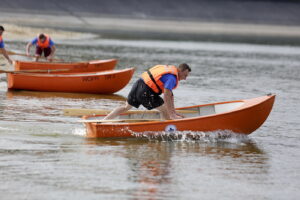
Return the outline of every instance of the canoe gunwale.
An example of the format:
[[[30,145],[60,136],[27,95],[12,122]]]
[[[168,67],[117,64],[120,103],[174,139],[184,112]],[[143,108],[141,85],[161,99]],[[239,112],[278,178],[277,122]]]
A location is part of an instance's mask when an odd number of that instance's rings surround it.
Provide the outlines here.
[[[19,75],[26,76],[44,77],[66,77],[64,78],[71,77],[79,77],[94,76],[98,76],[113,75],[119,73],[130,71],[134,70],[136,68],[132,67],[131,68],[119,69],[108,70],[95,72],[80,72],[62,73],[56,74],[38,73],[32,73],[24,72],[16,73]],[[13,72],[12,72],[10,73],[13,74],[17,74]]]
[[[46,62],[41,61],[35,62],[37,61],[27,61],[15,60],[16,63],[21,63],[32,64],[30,63],[37,65],[39,64],[44,65],[70,65],[87,64],[87,65],[90,64],[104,63],[108,62],[117,61],[117,59],[115,59],[111,58],[113,59],[109,59],[93,60],[87,61],[71,62],[50,62],[44,61]]]

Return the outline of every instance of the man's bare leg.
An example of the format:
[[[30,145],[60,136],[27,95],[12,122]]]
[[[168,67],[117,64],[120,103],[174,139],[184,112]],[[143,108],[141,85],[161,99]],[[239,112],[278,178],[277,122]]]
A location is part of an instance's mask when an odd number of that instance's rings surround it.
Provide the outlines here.
[[[120,114],[121,114],[131,109],[132,107],[132,106],[128,104],[128,103],[127,101],[125,105],[122,105],[113,110],[113,111],[106,116],[103,120],[113,119],[114,118]]]

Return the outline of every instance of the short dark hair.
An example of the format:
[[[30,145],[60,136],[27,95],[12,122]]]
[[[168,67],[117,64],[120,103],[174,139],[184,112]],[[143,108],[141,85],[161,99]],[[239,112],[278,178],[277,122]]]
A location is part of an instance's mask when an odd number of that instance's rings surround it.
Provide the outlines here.
[[[0,29],[1,31],[5,31],[4,27],[0,25]]]
[[[187,71],[191,72],[191,69],[189,65],[185,63],[181,63],[183,64],[180,64],[178,68],[182,71],[189,70]]]
[[[46,38],[45,34],[42,33],[39,35],[39,39],[43,39]]]

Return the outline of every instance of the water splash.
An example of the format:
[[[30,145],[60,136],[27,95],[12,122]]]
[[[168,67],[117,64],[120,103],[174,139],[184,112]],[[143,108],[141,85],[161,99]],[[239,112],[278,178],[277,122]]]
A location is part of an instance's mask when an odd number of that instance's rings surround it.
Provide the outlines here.
[[[83,128],[76,128],[72,130],[72,134],[74,135],[81,136],[85,136],[86,134],[86,130]]]
[[[165,131],[157,132],[148,132],[148,131],[140,133],[136,133],[134,132],[132,133],[135,137],[140,138],[146,138],[150,140],[151,141],[186,141],[198,141],[211,143],[218,142],[223,142],[236,143],[240,144],[249,142],[250,139],[249,139],[247,135],[239,134],[233,132],[229,130],[219,130],[215,131],[204,132],[200,131],[195,132],[187,131],[177,131],[169,132]]]

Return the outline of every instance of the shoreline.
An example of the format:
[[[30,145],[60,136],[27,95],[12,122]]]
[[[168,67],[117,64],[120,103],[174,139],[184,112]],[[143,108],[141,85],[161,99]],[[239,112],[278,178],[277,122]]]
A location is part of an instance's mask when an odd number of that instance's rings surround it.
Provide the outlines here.
[[[21,13],[13,13],[1,12],[1,16],[0,23],[7,24],[11,24],[19,26],[27,26],[35,28],[47,28],[56,29],[64,31],[71,31],[96,34],[103,38],[140,39],[182,40],[191,41],[205,41],[228,42],[235,42],[267,44],[292,45],[300,45],[300,26],[282,25],[256,24],[223,23],[217,22],[193,21],[158,20],[148,19],[124,18],[110,17],[95,17],[64,15],[53,15]]]

